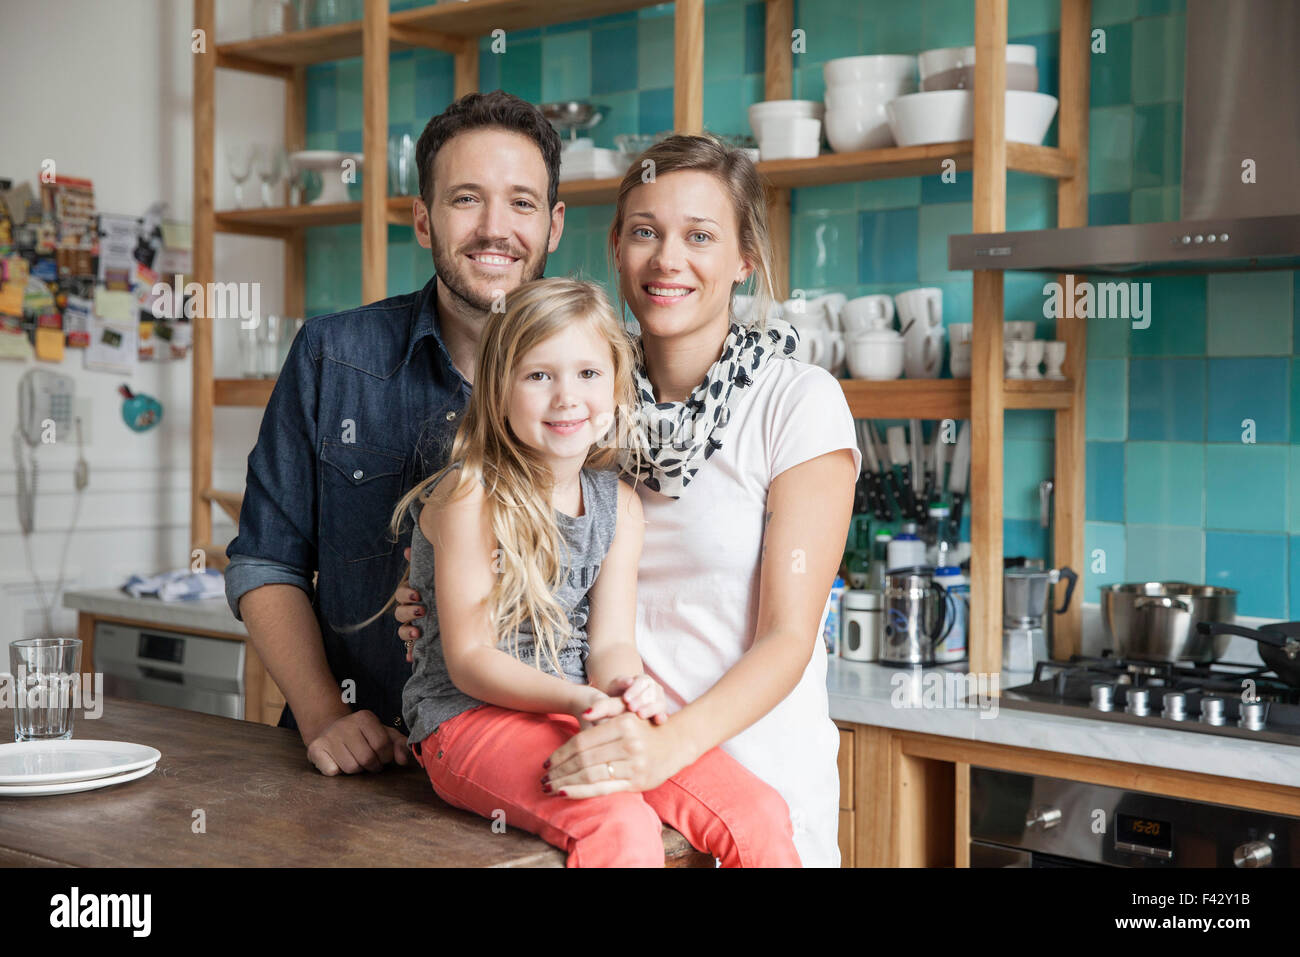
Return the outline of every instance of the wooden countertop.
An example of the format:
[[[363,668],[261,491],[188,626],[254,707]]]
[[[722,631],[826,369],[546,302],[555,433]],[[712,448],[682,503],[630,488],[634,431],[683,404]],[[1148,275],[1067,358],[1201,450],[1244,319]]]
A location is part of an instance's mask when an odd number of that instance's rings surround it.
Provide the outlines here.
[[[186,867],[201,866],[563,867],[566,856],[534,835],[512,828],[502,834],[492,834],[490,821],[442,803],[419,766],[389,766],[380,774],[324,777],[309,763],[298,732],[135,701],[106,697],[101,719],[77,717],[73,738],[129,741],[155,747],[163,754],[154,772],[136,781],[82,793],[36,797],[0,797],[0,866]],[[665,851],[670,866],[713,866],[712,858],[693,851],[677,831],[665,827]],[[206,833],[192,833],[197,808],[204,812]]]

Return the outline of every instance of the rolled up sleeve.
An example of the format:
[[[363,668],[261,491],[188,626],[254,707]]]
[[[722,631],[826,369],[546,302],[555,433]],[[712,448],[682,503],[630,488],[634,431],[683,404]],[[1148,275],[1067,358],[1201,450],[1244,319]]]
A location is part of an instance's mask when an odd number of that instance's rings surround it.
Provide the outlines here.
[[[243,594],[264,584],[290,583],[313,595],[312,581],[318,566],[318,540],[317,421],[320,380],[319,352],[314,347],[310,322],[296,335],[262,418],[258,440],[249,456],[245,491],[240,511],[239,532],[226,549],[230,563],[225,573],[226,598],[236,618],[240,619],[238,604]]]

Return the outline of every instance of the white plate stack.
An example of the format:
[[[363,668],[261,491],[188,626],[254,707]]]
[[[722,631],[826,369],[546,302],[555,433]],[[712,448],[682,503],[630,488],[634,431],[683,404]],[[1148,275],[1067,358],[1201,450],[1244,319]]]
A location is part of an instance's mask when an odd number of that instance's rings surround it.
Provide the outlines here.
[[[886,108],[890,101],[916,91],[917,57],[909,55],[874,55],[842,58],[827,61],[823,68],[826,90],[825,130],[831,147],[838,153],[885,148],[895,145]]]
[[[59,739],[55,740],[17,742],[0,745],[0,796],[38,796],[80,792],[106,787],[138,779],[152,772],[162,755],[157,749],[147,746],[115,741]]]

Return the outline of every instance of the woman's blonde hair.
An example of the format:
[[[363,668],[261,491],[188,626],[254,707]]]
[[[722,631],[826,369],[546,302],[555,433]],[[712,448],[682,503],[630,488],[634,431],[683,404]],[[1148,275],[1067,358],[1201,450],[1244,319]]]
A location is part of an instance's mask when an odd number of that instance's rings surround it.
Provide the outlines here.
[[[635,351],[631,338],[598,283],[572,279],[541,279],[522,285],[507,295],[505,312],[490,312],[484,326],[477,355],[474,384],[467,410],[455,434],[448,464],[404,495],[395,508],[389,527],[394,540],[399,540],[408,509],[416,500],[439,507],[464,497],[482,479],[485,489],[485,507],[498,550],[493,557],[497,577],[487,599],[489,618],[499,641],[508,639],[511,651],[517,658],[519,626],[528,621],[537,644],[561,675],[558,654],[571,635],[567,613],[554,596],[564,581],[571,556],[555,521],[551,495],[555,476],[540,454],[517,439],[506,418],[517,365],[528,352],[575,322],[587,322],[610,346],[613,363],[614,421],[593,423],[600,436],[583,465],[596,470],[615,467],[637,404],[633,370]],[[381,611],[357,627],[364,627],[396,604],[396,591]],[[443,475],[458,470],[457,482],[440,484]],[[541,669],[541,655],[533,654],[534,664]],[[409,580],[409,564],[400,587]]]
[[[747,326],[765,331],[770,308],[775,300],[775,286],[764,183],[745,151],[730,147],[711,135],[673,135],[651,146],[633,161],[619,186],[614,217],[608,236],[608,256],[613,264],[615,239],[622,233],[630,191],[658,177],[675,171],[698,171],[713,174],[725,189],[736,215],[741,256],[752,268],[753,307]],[[741,283],[734,283],[728,312],[734,317],[734,296]],[[620,282],[618,297],[621,309],[626,306]]]

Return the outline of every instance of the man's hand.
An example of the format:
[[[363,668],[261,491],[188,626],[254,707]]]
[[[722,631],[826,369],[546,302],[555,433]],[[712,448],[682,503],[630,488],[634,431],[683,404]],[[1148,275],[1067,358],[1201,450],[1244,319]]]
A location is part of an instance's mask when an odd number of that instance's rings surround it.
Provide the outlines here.
[[[408,662],[413,662],[412,649],[414,641],[418,639],[420,632],[419,628],[409,623],[425,615],[426,607],[419,603],[421,599],[418,593],[409,588],[399,589],[394,615],[399,624],[398,638],[405,643],[405,657]],[[412,549],[408,546],[403,552],[409,564]]]
[[[307,756],[320,772],[328,776],[359,773],[363,770],[378,772],[386,764],[395,762],[403,767],[411,762],[406,736],[394,728],[382,724],[372,711],[360,710],[339,718],[308,743]]]

